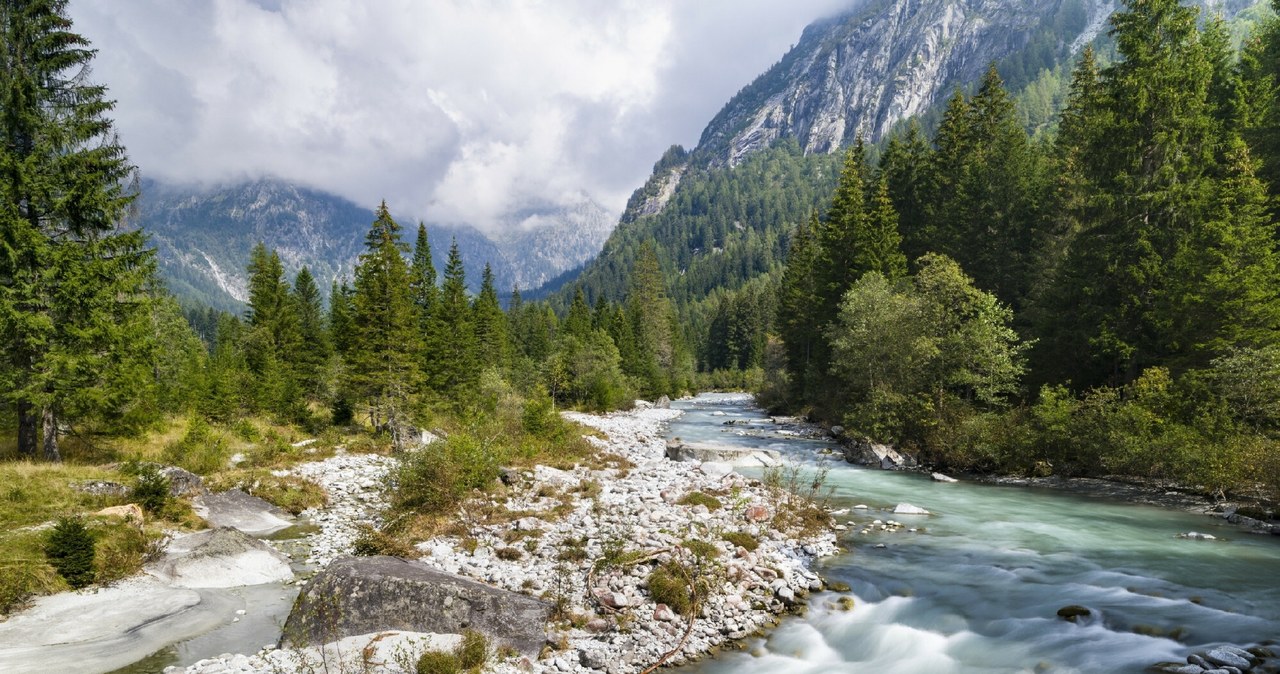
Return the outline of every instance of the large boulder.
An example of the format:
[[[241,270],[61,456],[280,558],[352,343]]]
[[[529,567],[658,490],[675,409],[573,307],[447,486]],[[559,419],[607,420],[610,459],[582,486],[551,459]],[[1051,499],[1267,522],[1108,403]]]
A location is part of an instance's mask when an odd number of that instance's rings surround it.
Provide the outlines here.
[[[546,638],[545,630],[552,608],[548,602],[493,587],[398,558],[380,556],[340,558],[314,577],[301,592],[285,624],[280,646],[284,647],[321,644],[351,636],[387,630],[456,634],[470,628],[485,634],[499,647],[507,646],[535,659]]]
[[[917,462],[913,457],[899,452],[889,445],[873,443],[869,439],[864,438],[849,441],[842,449],[847,462],[860,465],[876,467],[887,470],[895,470],[917,467]]]
[[[288,581],[294,579],[289,558],[265,543],[235,529],[223,527],[191,534],[174,539],[168,546],[165,557],[148,569],[149,573],[175,587],[198,588],[222,588]]]
[[[702,463],[709,462],[726,464],[732,466],[747,466],[774,467],[782,464],[781,454],[776,450],[746,448],[710,443],[687,443],[677,439],[666,442],[666,458],[675,461],[685,461]]]
[[[234,489],[219,493],[207,493],[193,499],[193,509],[197,515],[204,519],[213,527],[230,527],[255,536],[265,536],[284,529],[294,524],[287,512],[262,499],[250,495],[239,489]]]

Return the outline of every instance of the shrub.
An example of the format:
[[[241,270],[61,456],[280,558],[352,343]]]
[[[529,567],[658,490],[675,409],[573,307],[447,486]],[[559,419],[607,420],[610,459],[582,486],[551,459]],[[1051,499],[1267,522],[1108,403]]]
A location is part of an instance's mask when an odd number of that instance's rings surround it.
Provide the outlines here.
[[[353,554],[359,556],[376,556],[383,555],[404,558],[409,558],[415,556],[415,551],[412,547],[382,531],[365,524],[359,526],[359,532],[353,544]]]
[[[458,432],[443,441],[436,442],[409,456],[389,476],[389,501],[397,509],[415,509],[430,512],[438,512],[454,505],[471,490],[485,487],[498,478],[498,461],[486,445],[470,434]]]
[[[506,561],[518,561],[524,557],[524,553],[517,548],[513,547],[504,547],[496,550],[496,556],[500,559]]]
[[[657,567],[648,577],[648,584],[651,597],[657,603],[665,604],[675,612],[688,617],[694,608],[694,603],[689,579],[691,572],[678,562],[671,560]]]
[[[203,417],[193,416],[182,439],[166,446],[164,453],[165,462],[183,467],[185,469],[198,474],[207,474],[225,468],[228,456],[228,449],[224,438],[213,430]]]
[[[489,659],[489,641],[482,633],[472,629],[468,629],[463,632],[463,639],[454,653],[461,667],[468,670],[480,667]]]
[[[46,539],[45,554],[50,563],[73,589],[79,589],[92,583],[94,578],[95,540],[79,518],[64,517],[59,519]]]
[[[138,572],[147,560],[162,550],[161,540],[150,537],[136,526],[125,522],[117,522],[108,525],[97,532],[94,559],[94,579],[97,583],[104,584],[128,577]]]
[[[170,481],[153,464],[143,464],[138,466],[135,483],[131,492],[131,498],[150,514],[157,515],[164,511],[170,500]]]
[[[458,674],[462,669],[458,658],[454,654],[436,651],[429,651],[422,654],[418,660],[416,670],[417,674]]]

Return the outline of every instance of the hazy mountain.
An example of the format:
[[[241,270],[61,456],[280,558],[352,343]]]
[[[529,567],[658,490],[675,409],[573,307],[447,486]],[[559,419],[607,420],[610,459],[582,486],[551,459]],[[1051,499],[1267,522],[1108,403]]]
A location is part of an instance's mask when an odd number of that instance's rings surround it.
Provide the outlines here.
[[[144,180],[139,203],[139,225],[148,232],[157,249],[163,275],[177,295],[227,310],[239,311],[247,297],[247,261],[251,248],[259,241],[278,251],[290,276],[303,265],[309,265],[326,294],[333,279],[350,278],[366,232],[374,217],[372,210],[328,193],[292,185],[285,181],[265,179],[230,186],[205,189],[168,185]],[[505,292],[517,283],[528,289],[581,264],[598,253],[613,224],[613,217],[596,204],[585,202],[571,209],[544,208],[519,214],[508,225],[512,230],[495,242],[474,228],[427,223],[436,268],[442,271],[451,241],[456,239],[473,288],[478,286],[483,266],[491,263],[499,289]],[[397,216],[407,244],[413,245],[417,221]]]

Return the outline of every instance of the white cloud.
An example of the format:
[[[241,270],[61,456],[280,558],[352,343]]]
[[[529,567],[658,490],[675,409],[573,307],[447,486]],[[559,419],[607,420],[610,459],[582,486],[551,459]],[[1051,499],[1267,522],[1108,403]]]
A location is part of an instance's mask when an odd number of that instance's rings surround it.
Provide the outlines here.
[[[135,162],[150,176],[171,181],[223,182],[269,174],[321,188],[371,206],[384,197],[396,211],[435,221],[467,222],[488,229],[522,205],[577,202],[583,193],[618,211],[668,144],[692,144],[707,121],[731,95],[779,58],[809,21],[851,0],[620,0],[270,0],[73,0],[70,10],[78,28],[99,50],[94,73],[118,101],[116,123]]]

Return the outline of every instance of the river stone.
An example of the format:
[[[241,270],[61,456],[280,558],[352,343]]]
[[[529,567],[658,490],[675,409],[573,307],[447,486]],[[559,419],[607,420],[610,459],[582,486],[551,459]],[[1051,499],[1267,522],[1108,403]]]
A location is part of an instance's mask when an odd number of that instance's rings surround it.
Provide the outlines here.
[[[933,472],[931,475],[931,479],[936,482],[947,483],[956,483],[959,481],[956,479],[941,473]]]
[[[1069,605],[1058,609],[1057,616],[1069,622],[1077,623],[1080,618],[1089,616],[1093,613],[1089,608],[1078,605]]]
[[[230,527],[255,536],[265,536],[284,529],[294,524],[285,511],[262,499],[250,495],[239,489],[235,489],[224,492],[203,494],[192,501],[194,512],[214,527]]]
[[[899,452],[890,446],[871,442],[868,438],[849,441],[843,448],[843,453],[847,462],[861,465],[874,466],[887,470],[910,468],[915,467],[917,463],[914,458]]]
[[[733,466],[727,463],[710,461],[700,463],[699,470],[705,475],[712,478],[722,478],[733,472]]]
[[[782,464],[781,454],[776,450],[746,448],[737,446],[714,443],[694,443],[682,442],[677,439],[666,442],[666,457],[672,461],[707,462],[715,462],[728,464],[734,466],[773,467]]]
[[[552,604],[527,596],[506,591],[398,558],[378,556],[340,558],[311,580],[299,596],[285,624],[280,645],[325,643],[347,636],[389,630],[442,633],[460,633],[469,628],[485,633],[498,647],[509,646],[531,658],[536,657],[546,638],[543,628],[549,619]]]
[[[923,508],[909,504],[901,503],[896,506],[893,512],[895,514],[928,515],[931,513]]]
[[[1230,650],[1223,648],[1216,648],[1208,651],[1203,654],[1204,659],[1215,665],[1234,667],[1242,669],[1247,669],[1251,667],[1251,662],[1244,657]]]
[[[147,570],[152,574],[175,587],[196,588],[224,588],[287,581],[293,578],[289,558],[263,542],[234,529],[224,527],[175,538],[169,545],[164,558]]]

